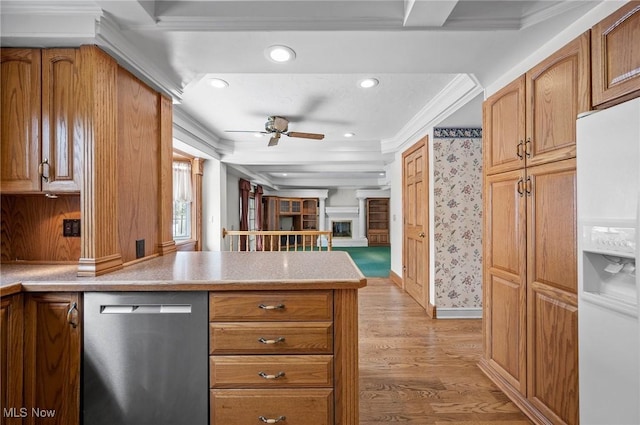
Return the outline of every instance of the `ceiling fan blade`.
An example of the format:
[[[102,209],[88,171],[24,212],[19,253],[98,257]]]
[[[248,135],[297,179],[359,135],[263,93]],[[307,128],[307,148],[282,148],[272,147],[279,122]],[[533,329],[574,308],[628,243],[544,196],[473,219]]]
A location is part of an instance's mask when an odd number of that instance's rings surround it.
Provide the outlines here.
[[[321,140],[324,138],[324,134],[311,133],[295,132],[284,133],[289,137],[304,138],[310,139]]]
[[[275,134],[277,135],[272,136],[268,144],[269,147],[277,145],[280,137],[280,134]]]

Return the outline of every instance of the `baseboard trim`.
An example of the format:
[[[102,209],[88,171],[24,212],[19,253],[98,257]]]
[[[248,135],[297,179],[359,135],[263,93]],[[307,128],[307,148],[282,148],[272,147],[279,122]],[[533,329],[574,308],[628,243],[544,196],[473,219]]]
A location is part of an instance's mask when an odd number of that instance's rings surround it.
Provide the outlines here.
[[[402,289],[403,287],[402,278],[397,274],[393,271],[391,269],[389,276],[390,279],[392,283],[393,283],[397,286]]]
[[[481,370],[498,388],[500,390],[536,425],[550,425],[553,423],[545,417],[541,412],[530,403],[528,399],[515,389],[511,384],[492,368],[489,362],[483,357],[478,364],[478,366]]]
[[[482,308],[451,308],[437,307],[437,315],[438,319],[482,319]]]

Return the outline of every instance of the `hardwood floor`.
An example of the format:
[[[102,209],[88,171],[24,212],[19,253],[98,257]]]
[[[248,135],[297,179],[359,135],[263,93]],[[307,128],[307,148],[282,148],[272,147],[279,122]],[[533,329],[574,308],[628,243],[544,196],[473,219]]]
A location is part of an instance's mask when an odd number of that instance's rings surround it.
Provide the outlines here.
[[[360,425],[372,425],[381,423],[470,425],[497,424],[523,425],[533,423],[476,367],[482,352],[482,333],[481,320],[431,320],[418,304],[389,280],[370,278],[368,286],[359,291]]]

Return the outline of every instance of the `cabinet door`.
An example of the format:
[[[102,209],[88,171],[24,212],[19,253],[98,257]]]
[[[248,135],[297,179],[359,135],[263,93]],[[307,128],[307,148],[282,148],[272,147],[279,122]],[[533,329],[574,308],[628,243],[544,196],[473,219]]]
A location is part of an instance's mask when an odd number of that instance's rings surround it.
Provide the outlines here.
[[[528,198],[527,246],[528,260],[527,276],[528,330],[528,397],[532,404],[555,424],[578,424],[578,317],[577,301],[576,190],[575,159],[529,168],[527,189],[530,194]]]
[[[19,409],[23,407],[23,346],[23,297],[20,293],[7,297],[3,297],[0,301],[0,383],[0,405],[1,418],[0,423],[8,425],[16,425],[22,423]]]
[[[527,104],[526,108],[527,126],[527,138],[525,142],[525,153],[527,166],[575,157],[576,153],[576,119],[578,114],[591,109],[590,100],[589,32],[586,32],[530,70],[526,75]]]
[[[593,107],[606,105],[620,102],[639,95],[640,85],[640,2],[632,1],[594,26],[592,32]]]
[[[2,100],[0,122],[0,144],[1,148],[0,167],[1,176],[0,183],[0,191],[5,192],[20,192],[39,191],[41,186],[38,170],[40,161],[41,78],[41,59],[40,50],[34,49],[21,49],[3,48],[1,52],[0,79],[1,77],[0,95]]]
[[[48,49],[42,51],[42,161],[46,164],[43,168],[44,174],[42,185],[43,190],[56,191],[80,191],[80,182],[82,146],[82,131],[78,108],[78,101],[82,96],[79,90],[78,61],[80,55],[77,49]]]
[[[525,79],[523,75],[484,101],[483,106],[484,150],[484,169],[486,174],[491,174],[518,169],[524,166],[525,116]]]
[[[485,177],[485,216],[484,251],[485,264],[484,281],[484,314],[485,356],[491,367],[518,391],[525,395],[526,389],[526,216],[526,208],[524,178],[524,170],[519,170]]]
[[[79,423],[80,350],[81,332],[80,315],[78,310],[79,296],[75,293],[28,294],[25,301],[25,364],[24,381],[25,407],[38,409],[44,414],[55,410],[55,416],[46,424],[72,425]],[[39,423],[37,417],[30,414],[25,420],[28,425]]]

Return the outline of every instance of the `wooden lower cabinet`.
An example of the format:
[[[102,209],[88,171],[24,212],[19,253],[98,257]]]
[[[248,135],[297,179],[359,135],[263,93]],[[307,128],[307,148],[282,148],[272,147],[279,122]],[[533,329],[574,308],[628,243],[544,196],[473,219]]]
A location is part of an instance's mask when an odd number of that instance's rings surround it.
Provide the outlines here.
[[[23,423],[28,425],[35,424],[70,425],[79,424],[80,404],[81,324],[79,311],[80,297],[77,293],[35,293],[25,295],[24,338],[24,407],[29,409]]]
[[[578,424],[578,355],[577,302],[576,167],[575,158],[485,177],[485,237],[484,246],[485,266],[484,289],[484,357],[479,365],[487,374],[535,423]]]
[[[339,340],[344,331],[338,328],[334,333],[334,302],[333,291],[250,291],[246,292],[210,292],[210,405],[211,425],[218,425],[273,423],[315,425],[353,425],[350,421],[338,417],[337,409],[344,403],[336,399],[337,393],[343,396],[350,391],[340,385],[354,385],[334,378],[334,371],[345,370],[345,374],[352,373],[344,368],[353,364],[344,357],[335,357],[336,349],[334,339]],[[358,352],[343,350],[354,355]],[[349,411],[342,407],[339,412]]]
[[[333,410],[333,390],[329,389],[263,390],[259,389],[243,390],[211,390],[210,406],[211,416],[211,424],[240,425],[268,423],[280,423],[290,425],[334,425]]]
[[[24,406],[23,399],[23,310],[23,294],[16,294],[0,299],[0,405],[0,425],[17,425],[23,423],[20,409]]]

